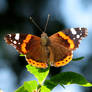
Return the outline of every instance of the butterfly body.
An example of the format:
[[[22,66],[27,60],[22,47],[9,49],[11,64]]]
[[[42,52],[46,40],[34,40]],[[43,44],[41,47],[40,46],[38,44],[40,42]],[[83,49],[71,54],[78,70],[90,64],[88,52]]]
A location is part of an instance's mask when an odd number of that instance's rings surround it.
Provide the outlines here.
[[[63,66],[69,63],[72,59],[73,54],[71,53],[77,48],[78,48],[80,41],[82,38],[87,36],[87,29],[85,28],[73,28],[69,29],[66,29],[58,32],[54,34],[49,37],[48,37],[46,33],[44,31],[41,35],[41,37],[35,36],[36,35],[26,34],[21,33],[23,34],[16,33],[18,34],[9,34],[5,36],[5,41],[9,44],[14,46],[18,51],[20,53],[24,54],[28,63],[33,66],[35,66],[39,68],[47,68],[49,63],[52,66],[58,67]]]

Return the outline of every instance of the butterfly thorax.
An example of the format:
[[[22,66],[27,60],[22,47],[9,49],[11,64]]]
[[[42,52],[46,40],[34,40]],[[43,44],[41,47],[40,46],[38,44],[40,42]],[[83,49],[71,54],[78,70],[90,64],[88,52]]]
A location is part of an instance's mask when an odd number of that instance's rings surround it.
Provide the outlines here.
[[[41,35],[41,45],[43,46],[47,46],[49,41],[49,39],[46,33],[44,31]]]

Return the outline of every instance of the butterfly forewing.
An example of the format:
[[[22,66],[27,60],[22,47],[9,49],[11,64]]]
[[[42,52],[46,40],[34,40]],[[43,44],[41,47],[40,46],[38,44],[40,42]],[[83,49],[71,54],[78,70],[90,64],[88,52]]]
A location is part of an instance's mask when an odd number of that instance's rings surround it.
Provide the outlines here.
[[[80,41],[81,39],[82,41],[82,38],[86,37],[88,35],[88,31],[87,28],[70,28],[72,29],[67,29],[60,31],[62,32],[66,35],[68,44],[70,39],[70,44],[72,44],[71,48],[69,49],[73,49],[73,50],[79,47]]]
[[[5,39],[6,42],[11,45],[17,49],[19,53],[25,54],[29,51],[26,50],[26,46],[27,44],[30,40],[32,36],[31,34],[23,34],[15,33],[17,34],[12,33],[14,34],[7,34],[4,39]]]
[[[58,40],[56,41],[61,44],[63,46],[71,50],[76,50],[74,49],[78,48],[79,44],[80,44],[80,40],[82,40],[82,38],[86,37],[88,32],[89,31],[85,28],[70,28],[72,29],[67,29],[60,31],[57,33],[51,36],[50,35],[50,39]]]

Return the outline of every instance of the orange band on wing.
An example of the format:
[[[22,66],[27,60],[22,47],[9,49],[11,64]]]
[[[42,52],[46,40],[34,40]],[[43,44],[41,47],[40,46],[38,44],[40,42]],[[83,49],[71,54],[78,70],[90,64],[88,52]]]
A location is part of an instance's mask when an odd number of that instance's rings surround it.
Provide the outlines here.
[[[26,59],[30,65],[40,68],[47,68],[47,64],[45,63],[40,62],[36,62],[35,60],[30,59]]]
[[[72,59],[72,54],[71,56],[67,56],[64,60],[59,61],[54,64],[55,67],[58,67],[63,66],[69,63]]]
[[[21,49],[23,53],[27,53],[26,46],[26,45],[30,40],[32,36],[33,35],[28,34],[26,38],[25,37],[25,41],[24,39],[23,42],[21,46]]]
[[[73,41],[66,35],[62,32],[58,32],[58,33],[63,39],[67,40],[70,45],[69,49],[70,47],[70,49],[74,49],[75,46]]]

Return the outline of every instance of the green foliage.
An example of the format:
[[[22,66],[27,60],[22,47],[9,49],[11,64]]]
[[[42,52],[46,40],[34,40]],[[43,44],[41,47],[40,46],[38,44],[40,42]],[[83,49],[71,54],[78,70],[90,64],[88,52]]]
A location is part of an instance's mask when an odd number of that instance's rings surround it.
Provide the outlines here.
[[[84,87],[92,87],[92,84],[87,81],[83,76],[77,73],[73,72],[63,72],[56,75],[52,77],[48,80],[46,80],[46,76],[47,77],[49,73],[50,67],[46,69],[42,69],[34,67],[30,65],[27,65],[26,67],[28,71],[32,74],[37,78],[38,82],[36,80],[24,82],[24,84],[14,92],[49,92],[59,84],[64,88],[65,88],[64,85],[77,84]],[[80,58],[73,59],[73,61],[78,61],[84,59],[84,57],[80,57]],[[21,55],[19,56],[23,56],[25,55]]]
[[[32,91],[37,90],[37,85],[38,87],[37,81],[33,80],[33,81],[24,82],[24,88],[29,92],[34,92]]]
[[[37,90],[37,85],[38,87],[37,81],[33,80],[34,81],[30,81],[24,82],[24,85],[23,85],[14,92],[33,92]]]
[[[73,58],[72,61],[79,61],[83,59],[84,59],[84,57],[80,57],[78,58]]]
[[[15,92],[28,92],[24,87],[24,85],[22,85],[22,86],[18,88]]]
[[[49,88],[51,90],[59,84],[52,82],[54,81],[46,80],[44,83],[45,87],[46,85],[48,89]]]
[[[22,54],[21,54],[18,56],[26,56]]]
[[[50,88],[49,90],[46,86],[42,86],[41,89],[41,91],[39,92],[50,92]]]
[[[37,78],[40,85],[43,83],[47,76],[49,72],[49,68],[45,69],[42,69],[38,68],[28,65],[26,66],[28,71],[31,73]]]
[[[92,85],[92,84],[87,81],[83,76],[77,73],[73,72],[64,72],[57,74],[57,75],[52,77],[52,78],[49,79],[51,80],[46,80],[44,84],[51,89],[53,89],[56,85],[60,84],[61,86],[64,85],[74,84],[78,84],[85,87],[91,87]]]

